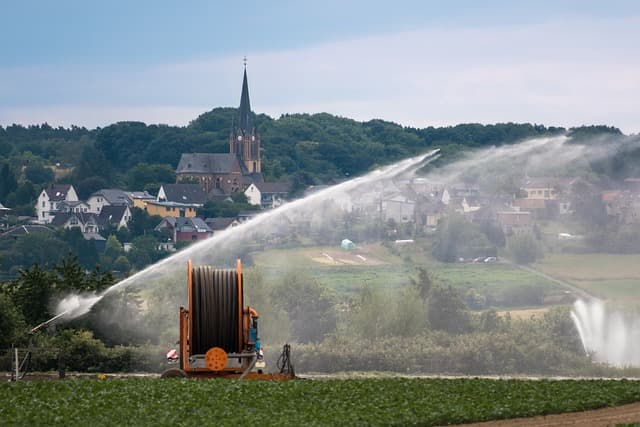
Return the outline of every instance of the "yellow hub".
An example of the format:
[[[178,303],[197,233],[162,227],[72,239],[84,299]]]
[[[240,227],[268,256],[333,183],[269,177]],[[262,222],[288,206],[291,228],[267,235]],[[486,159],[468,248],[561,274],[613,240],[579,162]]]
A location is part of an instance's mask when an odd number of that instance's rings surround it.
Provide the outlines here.
[[[205,357],[205,361],[208,368],[213,371],[221,371],[226,367],[228,358],[226,352],[221,348],[217,347],[213,347],[206,352]]]

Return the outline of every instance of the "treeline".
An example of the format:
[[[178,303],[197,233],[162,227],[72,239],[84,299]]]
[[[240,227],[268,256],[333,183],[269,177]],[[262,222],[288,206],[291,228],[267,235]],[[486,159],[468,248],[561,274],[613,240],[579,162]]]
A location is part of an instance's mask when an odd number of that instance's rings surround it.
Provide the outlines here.
[[[585,354],[567,307],[553,309],[539,318],[522,320],[500,315],[494,310],[472,312],[459,291],[434,280],[427,270],[421,269],[400,288],[391,290],[363,287],[355,297],[345,298],[302,271],[291,271],[273,280],[259,270],[251,269],[246,279],[252,283],[250,298],[259,309],[262,321],[261,334],[264,342],[273,344],[266,354],[277,351],[276,342],[294,341],[294,361],[300,372],[388,371],[407,373],[524,374],[582,375],[605,370],[611,375],[619,374],[615,370],[593,364]]]
[[[122,122],[91,130],[79,127],[54,128],[46,124],[25,127],[18,125],[0,127],[0,155],[8,169],[0,177],[0,200],[12,207],[27,205],[26,199],[39,191],[43,185],[54,180],[73,183],[83,197],[98,189],[113,186],[131,189],[157,188],[158,183],[175,181],[174,170],[183,152],[228,152],[228,137],[236,112],[235,108],[217,108],[199,116],[187,126],[149,125],[139,122]],[[539,125],[510,123],[493,125],[465,124],[449,127],[416,129],[381,120],[362,122],[322,113],[284,115],[275,120],[263,114],[254,115],[253,121],[262,137],[263,167],[267,180],[289,179],[300,185],[323,183],[333,179],[357,175],[383,164],[425,151],[431,147],[444,147],[444,152],[456,152],[462,147],[477,147],[506,144],[532,137],[563,133],[566,129]],[[19,195],[7,198],[25,182],[30,182],[36,190],[22,189]],[[620,132],[616,129],[604,128],[598,131]],[[56,166],[57,176],[53,177],[52,166]]]

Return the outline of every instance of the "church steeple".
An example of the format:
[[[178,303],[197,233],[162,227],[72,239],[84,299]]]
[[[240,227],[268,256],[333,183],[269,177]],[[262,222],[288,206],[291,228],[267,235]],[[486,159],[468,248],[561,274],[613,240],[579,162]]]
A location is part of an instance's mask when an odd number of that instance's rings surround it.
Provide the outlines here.
[[[246,56],[244,62],[244,70],[241,97],[237,120],[232,126],[232,131],[230,137],[230,153],[236,155],[241,163],[244,171],[248,174],[261,174],[260,147],[260,137],[256,130],[253,126],[251,120],[251,113],[246,66]]]
[[[241,98],[240,103],[238,114],[238,127],[246,133],[248,133],[251,131],[251,111],[247,78],[246,65],[246,60],[245,58],[244,69],[244,74],[243,78]]]

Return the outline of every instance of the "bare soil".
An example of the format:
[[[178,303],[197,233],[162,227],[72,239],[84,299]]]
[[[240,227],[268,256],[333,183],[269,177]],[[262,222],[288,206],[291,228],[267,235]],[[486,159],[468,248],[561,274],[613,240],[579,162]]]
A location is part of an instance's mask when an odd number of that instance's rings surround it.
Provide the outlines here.
[[[544,416],[539,416],[528,418],[520,418],[479,423],[465,424],[463,426],[492,427],[517,426],[522,427],[545,426],[583,426],[587,427],[606,426],[611,426],[640,423],[640,402],[619,406],[581,412],[568,413]]]

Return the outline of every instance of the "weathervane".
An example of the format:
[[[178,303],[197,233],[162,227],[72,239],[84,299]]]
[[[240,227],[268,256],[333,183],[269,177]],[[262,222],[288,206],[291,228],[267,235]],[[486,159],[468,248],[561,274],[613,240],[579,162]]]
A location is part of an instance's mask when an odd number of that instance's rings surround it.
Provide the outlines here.
[[[245,69],[246,69],[247,61],[247,59],[246,54],[243,59],[243,64]]]

